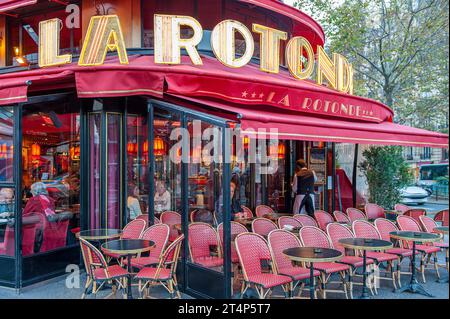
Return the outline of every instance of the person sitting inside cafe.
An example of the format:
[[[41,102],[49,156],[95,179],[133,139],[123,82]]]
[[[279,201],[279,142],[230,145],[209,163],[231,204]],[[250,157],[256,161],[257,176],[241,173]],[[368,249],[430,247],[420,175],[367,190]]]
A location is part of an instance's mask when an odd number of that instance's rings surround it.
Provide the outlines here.
[[[167,190],[164,183],[165,182],[159,181],[157,182],[156,183],[156,191],[154,197],[154,201],[155,209],[158,213],[159,212],[169,211],[171,207],[171,196],[169,192]]]
[[[129,212],[129,216],[131,220],[136,219],[138,216],[142,214],[142,212],[139,201],[139,187],[135,186],[133,189],[133,193],[128,196],[127,203],[127,207]]]
[[[41,182],[37,182],[31,185],[31,191],[32,197],[28,201],[23,211],[22,215],[25,216],[33,214],[41,214],[46,216],[55,215],[55,201],[49,196],[46,185]]]
[[[230,182],[230,188],[231,210],[231,215],[230,213],[231,220],[235,220],[236,214],[238,214],[242,212],[242,211],[237,194],[236,189],[236,185],[234,182]],[[221,194],[217,202],[216,203],[215,212],[217,223],[219,224],[223,222],[223,213],[224,215],[223,206],[223,194]]]
[[[6,218],[13,214],[14,212],[14,202],[13,204],[14,197],[14,193],[13,189],[9,188],[2,188],[0,191],[0,218]]]

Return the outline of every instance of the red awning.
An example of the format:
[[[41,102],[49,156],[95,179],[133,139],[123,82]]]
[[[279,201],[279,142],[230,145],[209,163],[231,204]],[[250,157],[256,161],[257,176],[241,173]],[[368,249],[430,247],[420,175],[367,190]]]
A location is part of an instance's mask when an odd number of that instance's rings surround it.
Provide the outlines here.
[[[212,57],[202,56],[203,66],[193,66],[188,57],[184,56],[180,65],[155,65],[152,56],[129,56],[130,65],[120,65],[115,58],[108,58],[104,65],[96,67],[81,67],[75,64],[0,75],[0,106],[19,101],[26,101],[27,80],[32,82],[27,91],[33,92],[43,90],[47,91],[63,87],[75,87],[79,97],[84,98],[147,95],[161,98],[165,94],[177,96],[187,100],[197,101],[204,105],[210,105],[220,110],[241,114],[241,126],[246,132],[251,128],[276,128],[280,138],[319,141],[328,141],[370,144],[447,147],[449,136],[390,123],[393,117],[392,110],[379,102],[365,98],[341,93],[316,84],[310,81],[300,81],[293,78],[285,70],[278,74],[268,74],[260,71],[258,66],[250,65],[237,69],[227,68]],[[266,137],[260,132],[253,135],[260,137]]]
[[[329,119],[282,112],[270,107],[247,107],[225,104],[218,102],[180,96],[174,96],[200,105],[206,105],[222,112],[233,113],[237,115],[236,120],[241,124],[241,134],[253,137],[269,139],[273,138],[293,140],[319,141],[376,145],[393,145],[444,148],[448,148],[448,135],[410,127],[389,122],[373,123]]]
[[[29,5],[36,4],[37,2],[37,0],[0,0],[0,12],[4,12],[22,7]]]

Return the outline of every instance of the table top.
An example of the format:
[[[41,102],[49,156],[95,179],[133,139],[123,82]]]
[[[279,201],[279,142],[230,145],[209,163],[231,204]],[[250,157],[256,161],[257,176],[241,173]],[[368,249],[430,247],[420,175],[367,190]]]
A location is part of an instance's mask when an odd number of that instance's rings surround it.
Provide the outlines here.
[[[102,250],[110,253],[122,255],[127,255],[136,254],[148,251],[152,249],[155,245],[153,241],[146,240],[140,239],[122,239],[110,241],[101,245]]]
[[[340,239],[339,242],[341,245],[347,248],[364,250],[368,251],[377,250],[384,250],[389,249],[393,247],[393,245],[391,242],[383,240],[366,238],[346,238],[344,239]]]
[[[434,242],[440,240],[440,236],[437,234],[423,232],[401,231],[395,231],[397,232],[392,232],[391,231],[390,236],[395,239],[406,240],[417,242]]]
[[[88,229],[90,230],[85,230],[81,231],[77,234],[78,236],[86,240],[102,240],[120,238],[121,234],[122,234],[122,230],[118,229]]]
[[[390,214],[403,215],[404,212],[400,210],[389,210],[385,211],[386,214]]]
[[[448,226],[438,226],[440,227],[435,227],[433,230],[434,232],[444,234],[448,234],[448,230],[449,230]]]
[[[339,260],[343,255],[340,251],[333,249],[328,248],[310,247],[296,247],[294,248],[290,248],[283,251],[283,254],[287,256],[291,260],[302,262],[331,262]]]

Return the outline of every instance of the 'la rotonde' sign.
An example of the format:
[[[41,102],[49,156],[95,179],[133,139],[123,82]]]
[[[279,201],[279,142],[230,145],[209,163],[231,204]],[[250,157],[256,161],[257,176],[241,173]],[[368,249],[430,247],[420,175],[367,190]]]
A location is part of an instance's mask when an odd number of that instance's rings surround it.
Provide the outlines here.
[[[297,36],[288,40],[286,47],[286,62],[291,75],[297,79],[302,80],[310,78],[316,65],[316,81],[320,86],[326,80],[331,88],[341,92],[353,94],[353,68],[342,55],[334,53],[331,59],[321,46],[317,46],[317,62],[311,44],[306,38]],[[202,60],[196,48],[203,38],[203,28],[194,17],[170,15],[154,14],[154,63],[159,64],[181,64],[181,50],[185,49],[194,65],[202,65]],[[78,63],[81,66],[94,66],[103,64],[108,50],[117,51],[120,64],[129,64],[124,40],[118,15],[92,16],[86,35]],[[211,34],[211,44],[215,57],[223,64],[232,68],[239,68],[249,64],[253,55],[255,46],[252,32],[243,24],[234,20],[224,20],[215,26]],[[61,65],[71,63],[73,57],[69,54],[60,55],[59,49],[61,21],[56,18],[40,22],[39,27],[39,66],[44,67]],[[286,32],[253,23],[252,31],[260,36],[260,71],[271,73],[279,73],[281,42],[289,39]],[[240,34],[245,42],[245,52],[237,57],[235,45],[236,32]],[[181,38],[181,28],[191,28],[192,37],[188,38]]]

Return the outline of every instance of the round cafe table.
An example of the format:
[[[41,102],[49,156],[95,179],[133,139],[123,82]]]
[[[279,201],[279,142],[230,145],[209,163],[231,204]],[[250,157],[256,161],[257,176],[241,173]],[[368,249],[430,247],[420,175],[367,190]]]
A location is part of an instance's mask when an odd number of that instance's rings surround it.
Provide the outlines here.
[[[127,282],[127,298],[132,300],[131,281],[131,277],[132,269],[131,260],[132,256],[136,255],[143,252],[150,251],[155,245],[153,241],[146,240],[140,239],[121,239],[119,240],[115,240],[104,243],[101,247],[104,252],[112,254],[116,254],[122,256],[127,256],[127,270],[129,274],[129,278]]]
[[[438,241],[441,237],[437,234],[422,232],[402,231],[390,232],[390,237],[394,239],[408,241],[413,243],[412,254],[412,261],[411,259],[412,267],[412,271],[410,283],[406,286],[396,291],[401,293],[407,291],[414,293],[418,293],[430,297],[434,297],[424,289],[422,285],[419,284],[416,278],[416,267],[415,263],[416,251],[416,243],[429,243]]]
[[[344,239],[340,239],[339,242],[343,247],[351,249],[355,249],[363,251],[363,282],[362,293],[360,299],[368,299],[369,295],[367,289],[367,278],[368,274],[367,269],[367,251],[383,251],[392,248],[393,246],[392,242],[377,239],[363,238],[346,238]]]
[[[317,262],[333,262],[341,259],[343,254],[339,251],[334,249],[314,247],[296,247],[294,248],[290,248],[283,251],[283,254],[287,256],[290,260],[298,262],[308,262],[310,271],[310,299],[314,299],[314,263]]]
[[[77,237],[80,237],[88,241],[102,241],[115,239],[120,238],[121,234],[122,234],[122,230],[118,229],[90,229],[88,230],[84,230],[77,233]]]
[[[448,235],[449,232],[447,231],[449,230],[448,226],[438,226],[440,227],[435,227],[433,230],[434,233],[436,233],[444,235]],[[446,252],[446,259],[445,257],[447,271],[448,273],[449,267],[449,251],[447,247]],[[439,280],[438,281],[438,282],[443,283],[448,283],[449,281],[449,279],[448,274],[446,277]]]

